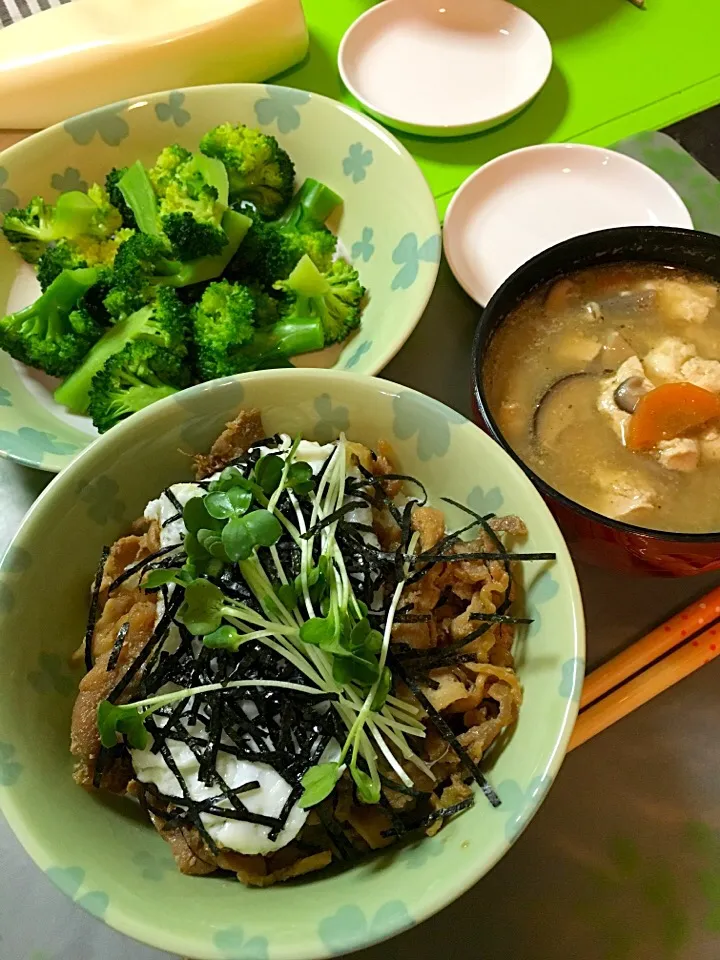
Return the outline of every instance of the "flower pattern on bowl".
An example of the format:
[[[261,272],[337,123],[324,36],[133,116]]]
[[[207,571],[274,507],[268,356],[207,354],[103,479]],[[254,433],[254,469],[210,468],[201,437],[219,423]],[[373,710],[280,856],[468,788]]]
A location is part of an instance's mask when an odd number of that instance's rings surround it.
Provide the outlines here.
[[[392,256],[393,262],[401,267],[392,280],[391,289],[395,291],[408,289],[417,279],[421,262],[436,263],[440,261],[441,239],[439,234],[433,235],[420,244],[416,233],[408,233],[403,236],[393,251]]]
[[[9,390],[3,387],[0,387],[0,406],[4,407],[8,407],[12,406],[12,400],[11,395]]]
[[[553,599],[559,591],[559,585],[554,578],[550,569],[546,568],[540,571],[533,582],[529,586],[527,592],[527,600],[533,610],[533,622],[529,628],[529,636],[537,634],[541,630],[542,618],[540,608],[543,604]]]
[[[18,197],[12,190],[8,189],[4,186],[8,179],[9,175],[6,168],[0,166],[0,212],[5,212],[18,205],[19,201]]]
[[[115,480],[106,476],[101,476],[96,478],[88,485],[78,490],[78,495],[81,501],[87,504],[87,514],[97,525],[103,525],[112,520],[117,522],[121,521],[125,513],[125,505],[119,497],[119,485]]]
[[[247,940],[242,927],[237,926],[218,931],[213,938],[215,947],[220,951],[224,960],[268,960],[268,939],[258,935]]]
[[[185,99],[185,94],[179,91],[173,91],[170,94],[167,102],[160,102],[155,105],[155,114],[160,122],[172,121],[176,127],[182,127],[191,120],[191,115],[183,106]]]
[[[372,347],[372,341],[366,340],[359,345],[345,364],[346,369],[350,370],[355,367],[362,358]]]
[[[157,882],[161,881],[167,873],[175,869],[175,861],[169,856],[164,857],[159,855],[153,850],[139,850],[132,858],[132,862],[140,869],[142,877],[147,880]]]
[[[524,791],[516,780],[506,780],[498,785],[497,790],[501,800],[501,806],[497,809],[508,817],[505,824],[506,838],[509,844],[513,843],[532,817],[536,808],[540,803],[551,783],[546,777],[534,777]]]
[[[500,511],[504,500],[502,492],[499,487],[495,486],[485,491],[481,486],[475,486],[470,492],[467,497],[467,504],[470,509],[483,516]]]
[[[403,902],[398,899],[385,904],[369,919],[358,905],[343,906],[333,915],[321,921],[318,932],[325,947],[335,955],[340,955],[363,945],[368,945],[413,926],[413,920]]]
[[[0,741],[0,787],[11,787],[15,785],[19,779],[22,773],[22,766],[15,758],[15,748],[12,744]]]
[[[54,173],[51,178],[50,182],[52,189],[56,190],[61,193],[63,192],[78,191],[87,193],[88,189],[88,182],[82,179],[80,172],[76,167],[66,167],[63,173]]]
[[[276,123],[278,131],[282,134],[287,134],[299,129],[301,122],[301,116],[299,108],[310,100],[311,94],[305,91],[285,87],[267,86],[267,96],[257,101],[254,108],[258,123],[262,126],[269,126]]]
[[[39,694],[54,693],[68,698],[75,692],[76,684],[67,664],[67,660],[55,653],[41,651],[38,656],[37,663],[37,669],[28,673],[27,679],[32,688]]]
[[[421,460],[426,461],[435,456],[442,457],[449,451],[451,437],[450,428],[452,423],[466,423],[466,418],[454,411],[427,398],[408,392],[403,392],[393,397],[394,419],[393,428],[395,436],[402,440],[407,440],[417,433],[417,452]],[[426,415],[429,405],[441,409],[444,415],[440,418],[431,418]]]
[[[319,418],[315,426],[314,435],[316,441],[322,444],[326,444],[337,438],[340,434],[349,430],[350,425],[348,408],[340,405],[334,406],[330,394],[322,394],[314,400],[314,408]]]
[[[560,682],[558,688],[558,692],[560,696],[566,699],[572,698],[573,702],[579,702],[582,694],[582,689],[583,685],[582,680],[585,670],[585,658],[571,658],[563,662]]]
[[[366,149],[361,142],[356,142],[349,147],[348,155],[343,160],[343,171],[346,176],[352,179],[353,183],[357,184],[365,180],[367,173],[367,169],[373,164],[373,153],[371,149]]]
[[[84,146],[91,143],[96,135],[105,143],[110,146],[117,146],[130,134],[129,126],[125,118],[119,115],[129,106],[128,101],[121,101],[89,112],[65,121],[63,126],[66,131],[78,145]]]
[[[374,234],[373,228],[367,226],[363,228],[361,239],[353,244],[351,250],[351,259],[354,261],[361,259],[366,263],[370,261],[375,251],[375,247],[372,242]]]
[[[6,613],[12,610],[15,605],[15,594],[11,587],[6,583],[0,581],[0,612]]]
[[[27,571],[31,565],[32,561],[32,556],[29,551],[21,547],[15,545],[11,545],[6,552],[2,559],[0,570],[4,573],[18,574]]]
[[[98,890],[92,890],[81,895],[80,891],[83,886],[86,874],[84,869],[80,867],[51,867],[45,872],[49,879],[64,893],[94,916],[101,919],[104,915],[109,904],[109,899],[106,893]]]
[[[75,444],[58,440],[55,435],[26,426],[20,428],[15,432],[0,430],[0,448],[20,461],[33,464],[42,462],[47,454],[54,454],[61,455],[75,453],[79,447]]]

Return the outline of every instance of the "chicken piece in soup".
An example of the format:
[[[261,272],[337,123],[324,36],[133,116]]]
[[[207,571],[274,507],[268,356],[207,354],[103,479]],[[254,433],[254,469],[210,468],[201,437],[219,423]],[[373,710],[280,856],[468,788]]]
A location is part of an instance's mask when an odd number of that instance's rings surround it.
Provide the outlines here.
[[[542,479],[565,496],[605,516],[648,528],[684,533],[717,532],[720,525],[720,284],[706,276],[656,264],[627,263],[582,270],[539,288],[508,316],[493,335],[484,362],[483,377],[488,406],[504,437],[520,458]]]

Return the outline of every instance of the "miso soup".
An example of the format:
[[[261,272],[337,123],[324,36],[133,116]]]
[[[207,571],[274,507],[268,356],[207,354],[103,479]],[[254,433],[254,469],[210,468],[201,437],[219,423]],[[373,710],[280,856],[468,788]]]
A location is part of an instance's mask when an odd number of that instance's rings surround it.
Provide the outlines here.
[[[627,263],[579,271],[536,290],[502,324],[492,338],[484,361],[483,376],[488,405],[507,442],[536,474],[567,497],[603,515],[643,527],[686,533],[720,531],[720,307],[717,282],[708,277],[660,265]]]

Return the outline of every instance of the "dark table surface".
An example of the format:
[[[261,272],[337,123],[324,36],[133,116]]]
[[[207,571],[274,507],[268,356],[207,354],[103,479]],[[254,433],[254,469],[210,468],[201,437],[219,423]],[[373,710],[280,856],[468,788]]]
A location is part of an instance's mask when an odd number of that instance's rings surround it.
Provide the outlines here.
[[[505,858],[485,879],[440,915],[391,942],[358,954],[365,960],[393,957],[419,960],[480,958],[503,960],[716,960],[720,955],[720,784],[715,767],[720,676],[718,659],[569,756],[540,813]],[[0,960],[160,960],[167,955],[145,948],[104,927],[63,896],[29,860],[4,823],[0,823]],[[437,287],[426,313],[406,347],[384,372],[386,377],[434,395],[462,412],[469,413],[468,355],[479,308],[463,294],[443,262]],[[670,581],[625,578],[581,565],[579,573],[587,614],[589,667],[606,658],[720,580],[718,576]],[[5,547],[31,503],[51,478],[0,460],[0,550]],[[720,106],[666,130],[720,178],[720,111]],[[434,349],[439,337],[444,350]]]

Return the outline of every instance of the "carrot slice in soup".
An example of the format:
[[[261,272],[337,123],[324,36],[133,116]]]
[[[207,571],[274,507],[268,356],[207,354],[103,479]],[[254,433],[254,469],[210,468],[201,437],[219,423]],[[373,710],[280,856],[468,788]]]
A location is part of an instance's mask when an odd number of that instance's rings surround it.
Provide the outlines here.
[[[711,420],[720,417],[720,397],[709,391],[690,383],[667,383],[655,388],[640,399],[630,422],[626,440],[628,449],[639,451],[653,449],[660,441],[672,439],[691,429],[699,427]]]

